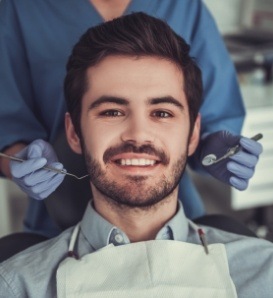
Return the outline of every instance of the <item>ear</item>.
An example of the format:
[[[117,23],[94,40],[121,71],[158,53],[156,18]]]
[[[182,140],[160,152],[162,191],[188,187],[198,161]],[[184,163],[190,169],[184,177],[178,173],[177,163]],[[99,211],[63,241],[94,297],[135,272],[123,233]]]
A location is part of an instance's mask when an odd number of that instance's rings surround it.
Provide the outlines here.
[[[65,123],[66,135],[68,143],[70,147],[74,152],[78,154],[82,154],[81,143],[79,138],[76,132],[69,113],[66,113],[65,116]]]
[[[198,145],[200,136],[200,132],[201,118],[201,114],[199,113],[195,121],[192,133],[189,140],[188,151],[188,156],[191,156],[195,151]]]

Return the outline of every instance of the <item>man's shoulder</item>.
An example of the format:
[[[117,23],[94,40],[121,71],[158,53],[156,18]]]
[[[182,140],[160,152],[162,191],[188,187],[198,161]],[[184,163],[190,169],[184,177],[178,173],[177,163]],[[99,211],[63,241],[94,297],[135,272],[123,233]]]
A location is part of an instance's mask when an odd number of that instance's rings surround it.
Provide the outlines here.
[[[260,266],[263,266],[264,270],[270,272],[272,279],[273,277],[273,243],[267,240],[256,237],[251,237],[232,233],[209,227],[206,228],[207,239],[208,243],[221,243],[225,245],[227,255],[230,266],[234,268],[239,267],[241,263],[247,271],[249,269],[253,273],[255,270],[260,271]]]
[[[68,247],[68,243],[72,233],[73,228],[69,228],[61,233],[61,234],[55,237],[42,242],[32,246],[21,252],[20,252],[14,256],[7,260],[8,261],[12,261],[16,259],[27,259],[34,256],[37,257],[41,256],[42,251],[43,252],[48,252],[53,251],[58,254],[58,252],[62,250],[66,247]]]
[[[260,247],[260,250],[266,250],[272,253],[273,253],[273,243],[269,241],[256,237],[252,237],[233,233],[225,231],[215,228],[206,226],[202,226],[205,230],[207,238],[207,241],[212,244],[215,243],[222,243],[226,246],[227,250],[231,250],[236,248],[234,247],[238,247],[237,252],[241,247],[244,251],[248,248],[252,248],[251,249],[252,252],[254,247]]]
[[[272,297],[273,287],[273,243],[269,241],[255,237],[245,236],[227,232],[213,228],[205,227],[206,229],[208,243],[222,243],[225,245],[230,274],[235,285],[238,295],[244,297]]]
[[[48,288],[49,284],[55,284],[51,281],[55,276],[59,263],[67,256],[68,244],[71,234],[71,229],[68,229],[58,236],[49,240],[37,244],[17,254],[0,264],[0,288],[4,287],[15,293],[18,293],[18,297],[28,297],[29,293],[35,294],[36,293],[46,293],[49,289]],[[31,292],[25,292],[27,288]]]

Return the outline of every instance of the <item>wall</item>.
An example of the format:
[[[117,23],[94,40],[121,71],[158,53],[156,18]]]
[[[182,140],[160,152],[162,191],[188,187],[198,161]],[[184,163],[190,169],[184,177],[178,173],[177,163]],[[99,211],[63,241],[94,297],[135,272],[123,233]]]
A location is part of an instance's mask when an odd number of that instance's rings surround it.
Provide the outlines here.
[[[212,14],[216,22],[221,33],[225,33],[234,31],[235,30],[239,27],[240,23],[240,17],[242,1],[240,0],[230,0],[226,1],[222,0],[203,0],[204,4],[205,3]]]

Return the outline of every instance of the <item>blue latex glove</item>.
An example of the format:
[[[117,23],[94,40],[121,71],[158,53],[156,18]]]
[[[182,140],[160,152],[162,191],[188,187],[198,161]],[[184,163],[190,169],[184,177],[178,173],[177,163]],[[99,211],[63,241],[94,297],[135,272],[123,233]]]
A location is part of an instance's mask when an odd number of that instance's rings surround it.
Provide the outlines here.
[[[62,182],[65,176],[64,174],[57,173],[43,169],[41,168],[46,165],[61,170],[63,169],[63,165],[59,163],[56,155],[52,146],[48,143],[39,139],[34,141],[29,145],[14,156],[27,160],[23,162],[11,161],[10,164],[10,168],[12,176],[12,180],[29,196],[35,199],[40,200],[44,199],[50,195]]]
[[[219,180],[234,187],[239,190],[245,190],[248,186],[249,179],[253,176],[257,162],[258,162],[259,156],[262,152],[262,145],[254,140],[236,135],[233,135],[227,131],[219,131],[209,135],[203,140],[201,142],[200,161],[202,161],[204,157],[210,154],[216,155],[217,159],[221,157],[227,153],[228,149],[237,145],[240,144],[242,148],[238,153],[217,163],[207,166],[203,166],[204,169],[214,177]]]

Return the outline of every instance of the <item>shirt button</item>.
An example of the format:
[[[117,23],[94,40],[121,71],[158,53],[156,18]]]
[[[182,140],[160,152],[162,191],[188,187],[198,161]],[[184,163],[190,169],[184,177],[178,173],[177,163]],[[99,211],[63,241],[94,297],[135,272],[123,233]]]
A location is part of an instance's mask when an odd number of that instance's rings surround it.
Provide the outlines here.
[[[115,237],[114,236],[116,242],[118,243],[122,243],[123,241],[123,236],[120,234],[116,234]]]

